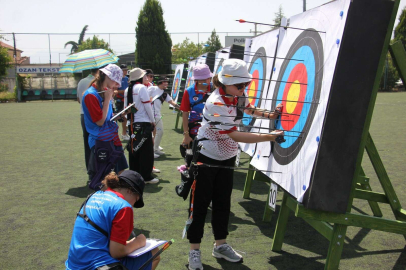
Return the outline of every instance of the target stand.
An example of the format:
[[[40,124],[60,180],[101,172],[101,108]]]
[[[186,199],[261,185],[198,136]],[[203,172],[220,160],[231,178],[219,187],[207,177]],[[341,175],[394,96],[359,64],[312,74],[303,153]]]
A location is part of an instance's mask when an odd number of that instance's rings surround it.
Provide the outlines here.
[[[348,13],[348,24],[345,29],[340,52],[331,89],[328,107],[316,160],[312,172],[310,185],[301,204],[288,193],[284,192],[273,240],[272,249],[275,253],[281,251],[289,215],[289,211],[293,211],[295,216],[303,219],[330,242],[326,260],[325,269],[338,269],[348,226],[352,226],[399,234],[406,236],[406,212],[401,205],[370,134],[369,130],[380,81],[388,50],[397,58],[396,62],[402,62],[399,58],[400,52],[388,47],[400,0],[392,2],[380,0],[366,1],[360,0],[353,2]],[[375,171],[384,193],[375,192],[371,190],[369,179],[365,174],[361,164],[365,151]],[[367,200],[374,216],[365,214],[351,213],[354,198]],[[359,109],[358,113],[346,123],[348,127],[338,130],[337,124],[340,119],[349,117],[347,113],[355,108],[353,102],[348,102],[348,98],[359,101],[356,105]],[[378,203],[389,204],[396,220],[384,218]],[[354,62],[371,66],[362,70],[352,67]],[[378,43],[371,46],[365,44],[369,38],[373,38]],[[374,31],[373,36],[368,33],[369,23],[373,24]],[[353,128],[359,130],[347,132]]]

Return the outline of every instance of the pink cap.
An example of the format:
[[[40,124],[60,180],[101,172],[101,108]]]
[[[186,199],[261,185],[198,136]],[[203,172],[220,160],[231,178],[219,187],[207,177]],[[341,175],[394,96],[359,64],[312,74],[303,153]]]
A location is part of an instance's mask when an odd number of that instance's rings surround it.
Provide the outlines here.
[[[213,75],[210,71],[208,65],[204,64],[199,64],[193,67],[193,77],[190,79],[195,80],[204,80],[212,77]]]

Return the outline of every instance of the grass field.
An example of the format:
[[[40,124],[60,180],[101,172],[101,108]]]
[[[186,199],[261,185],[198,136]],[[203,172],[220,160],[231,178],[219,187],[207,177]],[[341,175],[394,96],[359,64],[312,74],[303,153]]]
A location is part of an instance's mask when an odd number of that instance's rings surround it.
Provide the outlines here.
[[[85,170],[79,106],[77,102],[67,101],[52,102],[6,103],[0,104],[0,164],[1,170],[0,181],[0,269],[63,269],[69,247],[72,230],[77,211],[84,199],[90,191],[85,185],[87,178]],[[270,223],[262,222],[262,216],[269,185],[259,181],[254,182],[250,199],[243,199],[242,194],[246,172],[235,172],[235,179],[228,242],[236,249],[245,253],[243,264],[234,264],[212,258],[211,253],[213,240],[210,221],[210,211],[206,221],[205,234],[202,244],[202,258],[205,270],[220,269],[240,270],[255,269],[323,269],[329,243],[306,223],[291,213],[286,232],[282,253],[275,253],[270,250],[277,217],[277,212]],[[162,170],[160,185],[147,186],[144,193],[145,208],[135,210],[135,225],[137,233],[143,233],[148,237],[168,239],[174,238],[176,242],[163,253],[159,269],[186,269],[188,249],[188,241],[180,239],[186,219],[188,204],[175,194],[174,189],[181,179],[175,167],[183,164],[178,149],[183,135],[174,130],[175,114],[165,107],[163,119],[165,130],[162,146],[167,155],[156,160],[156,167]],[[371,132],[383,161],[401,202],[406,203],[406,134],[406,93],[380,93],[376,103]],[[347,232],[340,269],[406,269],[405,238],[400,235],[350,227]],[[365,154],[363,165],[370,179],[373,190],[382,191]],[[356,199],[353,212],[371,213],[367,203]],[[380,205],[385,217],[394,218],[387,206]],[[240,166],[248,167],[248,157],[243,155]],[[277,196],[280,202],[282,192]]]

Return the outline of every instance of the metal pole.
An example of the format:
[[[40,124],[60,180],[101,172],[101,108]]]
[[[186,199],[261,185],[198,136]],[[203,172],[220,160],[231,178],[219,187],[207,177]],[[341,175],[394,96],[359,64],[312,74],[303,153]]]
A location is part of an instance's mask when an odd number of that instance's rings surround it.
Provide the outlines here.
[[[257,34],[257,23],[255,23],[255,25],[254,36],[258,35]]]
[[[198,49],[198,54],[200,54],[199,40],[199,32],[197,33],[198,35],[198,47],[197,45]]]
[[[48,34],[49,45],[49,49],[50,63],[50,69],[51,67],[51,55],[50,42],[50,35]]]
[[[306,0],[303,0],[303,12],[307,11],[306,10]]]
[[[13,31],[13,36],[14,50],[13,55],[15,62],[15,84],[17,91],[17,99],[19,103],[21,101],[21,97],[20,88],[18,83],[17,72],[17,56],[16,47],[15,34]]]

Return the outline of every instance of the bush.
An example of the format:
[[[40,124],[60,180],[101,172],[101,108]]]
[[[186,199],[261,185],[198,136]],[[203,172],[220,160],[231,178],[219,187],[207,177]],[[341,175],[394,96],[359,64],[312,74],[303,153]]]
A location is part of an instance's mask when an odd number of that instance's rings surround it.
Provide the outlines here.
[[[17,98],[16,97],[15,93],[10,92],[6,91],[7,92],[0,92],[0,100],[1,102],[8,101],[13,101]]]
[[[8,84],[0,84],[0,93],[3,92],[7,92],[8,90]]]

